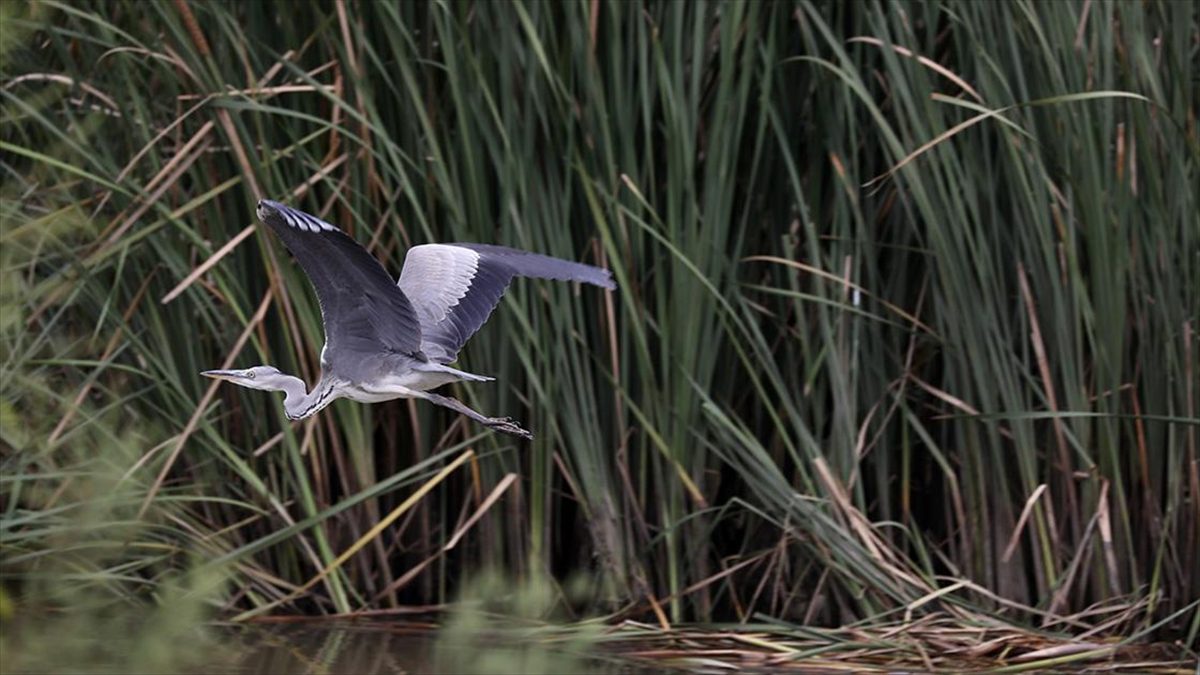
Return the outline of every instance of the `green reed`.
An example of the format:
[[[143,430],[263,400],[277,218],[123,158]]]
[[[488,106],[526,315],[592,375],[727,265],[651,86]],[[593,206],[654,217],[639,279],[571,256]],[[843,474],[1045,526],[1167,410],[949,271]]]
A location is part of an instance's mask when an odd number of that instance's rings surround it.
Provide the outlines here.
[[[250,4],[5,2],[2,37],[2,239],[3,586],[20,611],[40,597],[27,589],[72,547],[34,522],[78,524],[60,500],[97,461],[138,486],[128,510],[91,533],[111,549],[99,585],[121,601],[153,600],[164,579],[202,562],[225,577],[216,612],[241,619],[281,612],[337,614],[447,602],[473,569],[502,569],[518,579],[587,571],[598,579],[593,611],[660,622],[777,620],[832,625],[938,610],[1064,629],[1197,631],[1200,534],[1196,399],[1200,264],[1194,35],[1198,11],[1186,3],[491,2]],[[538,438],[519,445],[421,403],[337,404],[306,423],[288,423],[275,396],[213,385],[199,370],[270,363],[314,382],[322,338],[320,311],[298,267],[252,217],[257,197],[281,199],[341,225],[397,273],[409,244],[461,240],[507,244],[613,268],[617,292],[522,281],[463,355],[463,368],[497,377],[496,384],[452,388],[476,408],[521,419]],[[124,527],[152,527],[168,548],[134,546]]]

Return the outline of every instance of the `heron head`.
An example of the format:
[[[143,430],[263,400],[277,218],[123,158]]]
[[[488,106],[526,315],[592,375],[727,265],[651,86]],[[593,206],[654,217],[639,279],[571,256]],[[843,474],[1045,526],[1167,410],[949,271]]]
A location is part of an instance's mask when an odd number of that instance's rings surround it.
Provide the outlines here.
[[[285,382],[296,379],[291,376],[284,374],[273,366],[262,365],[244,369],[203,371],[201,374],[207,377],[228,381],[247,388],[270,391],[286,391]]]

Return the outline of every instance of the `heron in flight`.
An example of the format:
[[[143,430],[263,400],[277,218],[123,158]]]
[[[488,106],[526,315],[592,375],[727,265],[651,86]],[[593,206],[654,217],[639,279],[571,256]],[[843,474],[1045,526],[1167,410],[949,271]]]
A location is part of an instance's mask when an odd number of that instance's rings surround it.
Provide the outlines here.
[[[460,413],[494,430],[531,440],[532,434],[507,417],[496,418],[483,415],[455,399],[429,391],[455,381],[483,382],[495,379],[458,370],[450,366],[465,343],[486,322],[513,278],[518,276],[588,283],[612,290],[615,286],[609,270],[500,246],[464,243],[419,245],[409,249],[398,282],[393,281],[383,266],[352,238],[334,226],[311,215],[273,201],[260,200],[256,209],[258,218],[275,232],[299,263],[315,289],[320,306],[326,342],[321,352],[321,377],[310,392],[303,381],[268,365],[232,370],[208,370],[201,374],[253,389],[285,392],[284,411],[292,421],[309,417],[340,397],[369,403],[401,398],[421,398]]]

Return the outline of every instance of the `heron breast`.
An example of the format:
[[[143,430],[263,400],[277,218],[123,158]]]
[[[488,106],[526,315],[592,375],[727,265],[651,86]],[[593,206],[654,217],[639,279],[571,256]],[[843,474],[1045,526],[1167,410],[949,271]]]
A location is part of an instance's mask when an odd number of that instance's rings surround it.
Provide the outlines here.
[[[458,379],[445,373],[411,371],[402,374],[385,376],[373,381],[349,384],[344,387],[344,397],[361,402],[373,403],[400,398],[411,398],[420,397],[419,393],[429,390]]]

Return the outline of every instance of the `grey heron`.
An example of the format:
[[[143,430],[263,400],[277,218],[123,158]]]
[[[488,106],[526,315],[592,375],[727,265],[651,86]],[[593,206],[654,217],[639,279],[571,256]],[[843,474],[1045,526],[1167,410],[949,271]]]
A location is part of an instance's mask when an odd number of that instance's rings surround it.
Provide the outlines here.
[[[320,356],[321,376],[310,392],[302,380],[268,365],[232,370],[208,370],[201,374],[253,389],[285,392],[284,409],[288,419],[297,420],[313,415],[339,397],[369,403],[401,398],[420,398],[453,410],[495,430],[528,439],[533,436],[508,417],[496,418],[483,415],[454,398],[429,391],[455,381],[481,382],[494,380],[451,367],[464,343],[485,324],[514,276],[582,282],[614,290],[611,273],[605,269],[495,245],[465,243],[417,245],[408,250],[399,280],[394,282],[381,263],[345,232],[319,218],[273,201],[260,200],[256,214],[285,244],[310,280],[318,298],[326,340]]]

